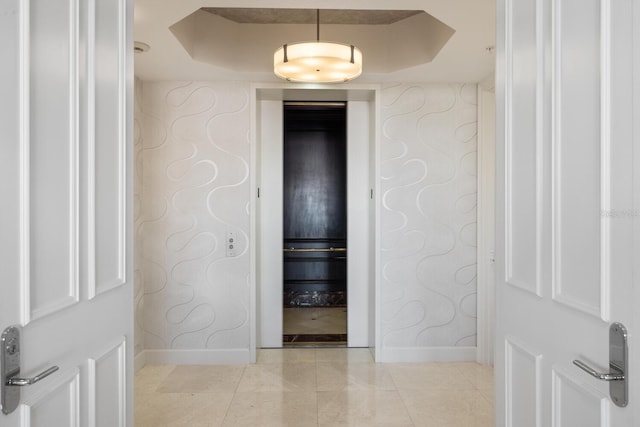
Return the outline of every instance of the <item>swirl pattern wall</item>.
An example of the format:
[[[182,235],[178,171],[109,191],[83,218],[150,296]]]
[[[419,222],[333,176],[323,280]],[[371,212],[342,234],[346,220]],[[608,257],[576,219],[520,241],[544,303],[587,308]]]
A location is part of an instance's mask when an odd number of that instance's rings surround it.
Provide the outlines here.
[[[383,348],[476,346],[476,202],[477,102],[476,85],[414,84],[400,84],[385,87],[382,95],[381,202],[381,310],[381,335]]]
[[[249,258],[248,245],[249,223],[250,120],[248,84],[201,82],[144,82],[141,111],[143,130],[142,142],[136,144],[136,180],[141,183],[137,196],[136,234],[137,254],[137,274],[143,282],[143,296],[137,299],[137,322],[142,332],[145,349],[249,349]],[[226,257],[225,238],[228,231],[236,232],[236,257]]]
[[[222,82],[136,82],[135,160],[136,294],[136,350],[248,350],[250,346],[249,218],[250,134],[249,84]],[[379,323],[383,349],[403,349],[476,346],[476,154],[477,112],[475,84],[400,84],[387,86],[382,90],[380,174],[381,193],[377,200],[381,211],[380,298]],[[226,257],[224,242],[227,231],[237,232],[237,257]]]

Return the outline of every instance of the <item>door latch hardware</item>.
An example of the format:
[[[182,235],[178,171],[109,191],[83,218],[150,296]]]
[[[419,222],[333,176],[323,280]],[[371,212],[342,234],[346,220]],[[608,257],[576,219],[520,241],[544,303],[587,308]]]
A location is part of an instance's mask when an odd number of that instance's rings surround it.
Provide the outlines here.
[[[17,408],[20,402],[20,387],[33,384],[41,380],[60,369],[58,366],[53,366],[31,378],[20,378],[20,329],[14,325],[5,329],[0,337],[0,345],[2,350],[0,354],[0,367],[1,371],[0,386],[0,390],[2,409],[3,414],[9,414]]]
[[[573,364],[597,379],[609,382],[610,386],[610,395],[614,403],[620,407],[626,407],[628,403],[628,364],[627,331],[625,326],[620,323],[614,323],[610,326],[609,335],[609,362],[610,372],[605,373],[601,373],[579,360],[574,360]]]
[[[7,380],[7,386],[24,386],[31,385],[41,380],[55,372],[60,369],[58,366],[53,366],[32,378],[21,378],[13,377]]]

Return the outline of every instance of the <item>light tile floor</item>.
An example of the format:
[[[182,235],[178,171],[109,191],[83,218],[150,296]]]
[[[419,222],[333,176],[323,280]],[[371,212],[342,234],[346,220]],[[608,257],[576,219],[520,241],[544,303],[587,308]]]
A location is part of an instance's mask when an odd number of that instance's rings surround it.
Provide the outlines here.
[[[213,366],[169,366],[147,365],[135,377],[136,427],[186,426],[190,427],[249,426],[362,426],[493,427],[493,368],[470,363],[375,364],[369,349],[319,348],[308,349],[259,350],[256,365]]]

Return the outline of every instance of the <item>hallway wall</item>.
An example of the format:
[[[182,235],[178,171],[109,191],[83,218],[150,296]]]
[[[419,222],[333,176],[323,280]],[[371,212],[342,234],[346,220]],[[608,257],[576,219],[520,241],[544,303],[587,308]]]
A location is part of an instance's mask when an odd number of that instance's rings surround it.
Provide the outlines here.
[[[250,344],[249,237],[250,84],[225,82],[141,82],[136,113],[142,136],[136,139],[137,196],[136,219],[137,276],[141,284],[136,299],[136,322],[142,335],[136,338],[136,353],[144,347],[147,360],[162,363],[247,363]],[[475,314],[476,102],[476,85],[422,84],[387,85],[382,92],[381,192],[376,201],[381,211],[380,298],[380,342],[377,350],[387,360],[449,358],[475,358]],[[227,231],[237,232],[237,257],[226,258],[224,242]]]
[[[211,349],[215,352],[216,361],[247,363],[249,355],[249,255],[248,248],[249,218],[249,84],[201,82],[143,82],[142,87],[142,147],[137,152],[136,167],[142,170],[142,187],[136,224],[139,252],[138,269],[144,285],[143,309],[137,312],[148,359],[169,363],[205,363],[211,359]],[[226,257],[225,235],[229,230],[236,233],[236,257]]]
[[[385,87],[382,94],[381,191],[381,246],[380,341],[376,351],[382,352],[384,360],[466,359],[475,357],[476,333],[476,236],[477,90],[476,84],[399,84]]]

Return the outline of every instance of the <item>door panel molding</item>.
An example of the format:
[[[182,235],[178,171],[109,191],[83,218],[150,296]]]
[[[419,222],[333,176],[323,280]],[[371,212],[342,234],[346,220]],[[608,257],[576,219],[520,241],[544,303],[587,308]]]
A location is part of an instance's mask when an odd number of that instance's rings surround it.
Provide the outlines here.
[[[610,285],[608,278],[610,261],[609,230],[606,222],[601,221],[600,214],[610,206],[609,195],[611,176],[609,164],[610,150],[610,80],[608,70],[610,60],[609,47],[610,0],[591,0],[574,5],[568,0],[554,2],[552,21],[552,83],[554,119],[552,123],[553,152],[552,157],[552,289],[554,301],[608,322]],[[578,240],[582,249],[579,259],[573,256],[574,252],[564,250]],[[599,193],[578,191],[582,186],[596,184],[600,189]],[[599,230],[599,236],[589,239],[581,233],[582,229]],[[564,277],[578,278],[572,283],[579,283],[579,288],[570,288]],[[586,29],[594,27],[599,30],[588,34]],[[590,53],[585,46],[596,46]],[[587,88],[595,88],[589,94]],[[580,156],[570,155],[579,152]]]
[[[560,368],[554,367],[552,370],[552,391],[553,395],[552,400],[553,427],[562,427],[585,426],[610,427],[610,402],[607,397],[584,383],[584,381],[579,381],[569,374]]]
[[[121,341],[115,345],[110,347],[95,358],[88,360],[89,419],[90,427],[122,427],[126,426],[126,338],[122,337]]]
[[[22,6],[20,54],[21,60],[20,108],[21,141],[20,204],[25,214],[21,224],[22,304],[23,308],[22,319],[23,324],[49,315],[77,303],[79,290],[79,143],[78,90],[79,21],[77,0],[50,2],[40,2],[33,0]],[[60,264],[69,266],[62,275],[44,274]],[[64,32],[66,44],[49,35],[50,30],[57,34]],[[67,28],[55,24],[65,20]],[[42,273],[42,278],[33,274],[35,270]],[[55,147],[51,141],[63,141]],[[64,189],[64,194],[59,197],[59,189]],[[56,115],[48,113],[56,110]]]
[[[126,188],[126,146],[126,102],[125,61],[118,59],[126,57],[126,47],[123,29],[126,25],[125,0],[89,1],[88,21],[87,64],[87,161],[87,240],[88,298],[92,299],[98,295],[125,284],[126,248],[125,224]],[[102,41],[116,38],[118,42],[117,50],[99,48],[108,45]],[[117,74],[118,80],[115,85],[112,80],[101,78],[101,73]],[[118,23],[117,28],[102,25],[101,21]],[[98,247],[107,249],[98,254]],[[101,231],[115,229],[117,233]],[[99,110],[95,106],[103,106]]]
[[[527,122],[514,123],[514,115],[508,114],[506,121],[506,137],[505,146],[507,161],[505,195],[506,246],[505,282],[510,285],[542,297],[541,282],[541,271],[542,193],[543,117],[542,113],[544,48],[543,42],[542,17],[543,6],[541,0],[518,1],[506,0],[506,30],[509,45],[506,58],[506,96],[507,112],[513,109],[524,110],[531,119]],[[527,14],[534,17],[529,28],[520,21],[516,27],[513,20],[515,14]],[[528,165],[528,168],[511,168],[517,159],[530,161],[518,161],[518,165]],[[520,100],[535,99],[534,103],[526,104]],[[530,259],[535,259],[536,263],[531,263]]]
[[[601,191],[600,200],[601,206],[600,213],[601,219],[604,212],[612,212],[612,201],[613,175],[611,167],[612,145],[612,128],[611,124],[612,112],[611,93],[613,89],[610,72],[612,57],[611,45],[612,41],[611,24],[611,0],[601,0],[601,56],[600,60],[601,78],[601,128],[600,165]],[[601,231],[600,266],[601,297],[600,315],[601,319],[607,322],[611,321],[611,235],[611,222],[600,220]]]
[[[42,427],[51,426],[52,420],[54,420],[61,425],[72,427],[80,427],[80,410],[81,406],[80,397],[80,374],[77,368],[66,374],[60,374],[57,381],[39,393],[25,400],[21,408],[21,413],[22,425],[25,427]]]
[[[542,359],[541,354],[528,348],[513,337],[508,337],[505,341],[505,374],[507,395],[506,408],[507,427],[542,427],[541,402],[540,396],[542,392],[540,375]]]

